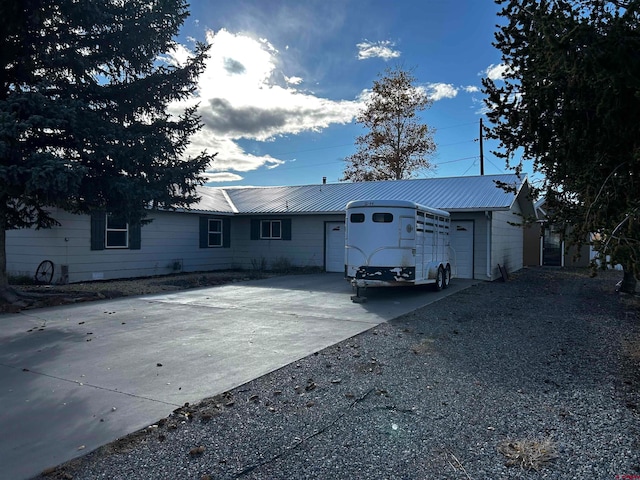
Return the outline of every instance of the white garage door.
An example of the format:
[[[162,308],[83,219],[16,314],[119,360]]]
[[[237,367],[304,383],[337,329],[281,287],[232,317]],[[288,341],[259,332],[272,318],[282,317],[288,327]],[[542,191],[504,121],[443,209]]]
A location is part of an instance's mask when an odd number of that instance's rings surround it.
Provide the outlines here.
[[[345,260],[345,224],[342,222],[327,222],[325,225],[325,267],[327,272],[344,272]]]
[[[454,275],[458,278],[464,278],[473,279],[473,257],[474,235],[474,221],[455,221],[451,220],[451,258],[454,264]]]

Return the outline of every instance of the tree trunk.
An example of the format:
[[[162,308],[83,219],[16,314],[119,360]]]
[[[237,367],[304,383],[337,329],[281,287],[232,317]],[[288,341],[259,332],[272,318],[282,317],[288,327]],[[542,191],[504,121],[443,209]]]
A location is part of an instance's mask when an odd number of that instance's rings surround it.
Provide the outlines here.
[[[6,255],[6,233],[7,227],[6,216],[6,209],[4,208],[4,204],[0,203],[0,290],[8,288],[8,283]]]
[[[10,304],[15,305],[19,308],[27,305],[22,301],[16,291],[9,286],[7,271],[6,250],[6,236],[7,224],[6,220],[7,216],[3,203],[0,203],[0,305],[5,304]]]
[[[623,268],[623,279],[620,286],[619,291],[625,293],[634,294],[636,290],[636,285],[637,281],[634,274],[632,266],[626,265]]]

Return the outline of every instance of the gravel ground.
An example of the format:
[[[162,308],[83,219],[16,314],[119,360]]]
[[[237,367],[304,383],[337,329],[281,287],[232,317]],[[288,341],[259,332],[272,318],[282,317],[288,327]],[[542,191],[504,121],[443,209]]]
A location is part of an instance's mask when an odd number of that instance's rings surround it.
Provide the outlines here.
[[[98,479],[348,479],[613,479],[640,478],[640,395],[640,312],[638,300],[613,291],[620,272],[605,272],[593,279],[584,271],[534,269],[517,272],[508,283],[483,283],[352,338],[221,395],[181,409],[152,426],[49,471],[37,478]]]

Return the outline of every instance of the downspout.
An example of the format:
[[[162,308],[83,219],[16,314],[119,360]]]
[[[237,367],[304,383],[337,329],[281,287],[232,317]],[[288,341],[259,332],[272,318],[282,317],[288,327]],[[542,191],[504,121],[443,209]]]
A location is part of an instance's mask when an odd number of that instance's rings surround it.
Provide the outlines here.
[[[491,234],[492,216],[490,211],[485,211],[486,225],[487,225],[486,234],[486,252],[487,258],[486,275],[489,280],[493,279],[492,278],[491,273],[492,272],[491,265],[492,264],[491,257]]]

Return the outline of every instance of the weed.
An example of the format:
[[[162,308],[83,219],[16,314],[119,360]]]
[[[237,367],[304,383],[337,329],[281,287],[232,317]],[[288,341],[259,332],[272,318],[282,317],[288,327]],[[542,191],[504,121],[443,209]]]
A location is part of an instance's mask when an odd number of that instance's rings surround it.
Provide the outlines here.
[[[265,257],[262,257],[258,258],[253,258],[250,260],[251,264],[251,269],[254,271],[264,272],[266,269],[267,262]]]
[[[271,271],[280,273],[284,273],[291,272],[293,268],[293,264],[288,258],[284,257],[277,257],[272,263],[271,267]]]
[[[434,349],[434,339],[429,338],[425,338],[419,343],[412,346],[411,349],[412,352],[417,355],[424,354],[429,354],[433,353]]]
[[[8,274],[8,283],[11,285],[34,285],[37,283],[32,275],[29,275],[25,273],[20,273],[18,274]]]
[[[555,442],[549,438],[544,439],[536,439],[506,440],[500,443],[497,448],[498,452],[507,457],[506,466],[519,466],[524,469],[538,471],[544,466],[558,457]]]

